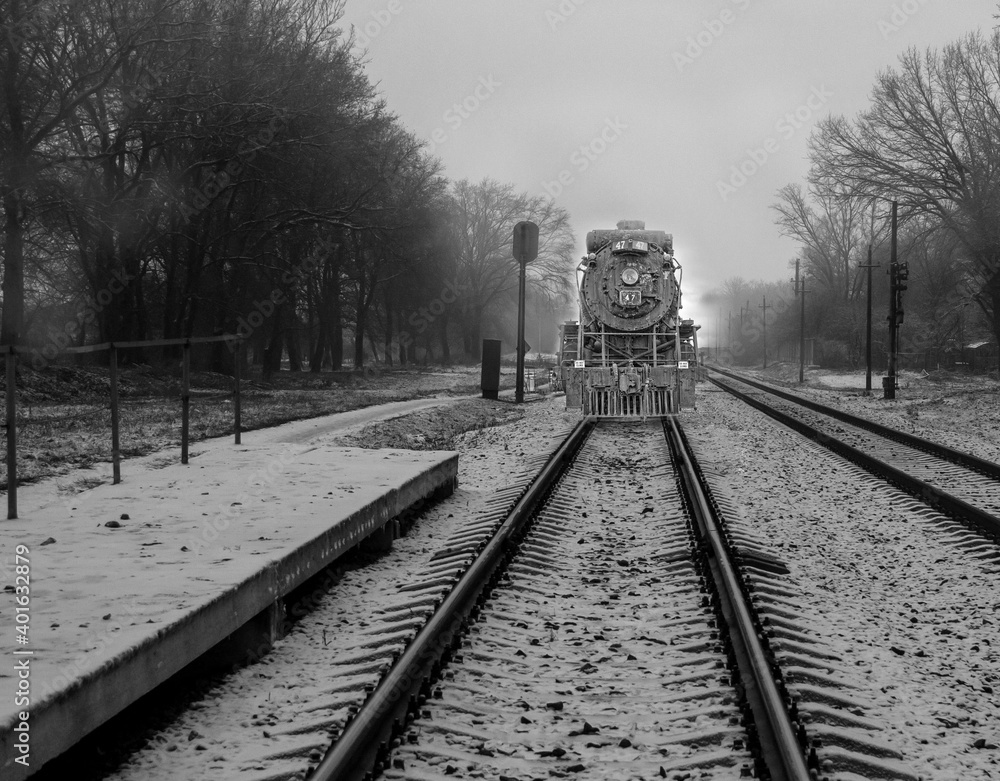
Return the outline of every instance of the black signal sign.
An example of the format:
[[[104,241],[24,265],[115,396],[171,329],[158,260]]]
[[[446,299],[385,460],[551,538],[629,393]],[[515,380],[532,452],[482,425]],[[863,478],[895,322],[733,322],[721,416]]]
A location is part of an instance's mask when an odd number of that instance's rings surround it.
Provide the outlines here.
[[[519,263],[526,263],[535,259],[538,254],[538,244],[539,230],[537,225],[530,221],[521,221],[514,226],[513,235],[513,256]]]

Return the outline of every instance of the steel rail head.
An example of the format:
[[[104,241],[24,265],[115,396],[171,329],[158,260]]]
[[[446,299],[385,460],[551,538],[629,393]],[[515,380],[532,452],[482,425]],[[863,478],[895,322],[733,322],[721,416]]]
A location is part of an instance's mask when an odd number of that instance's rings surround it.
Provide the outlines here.
[[[890,482],[929,505],[980,530],[993,538],[1000,539],[1000,519],[995,516],[897,468],[802,421],[728,385],[713,379],[713,383],[727,392],[771,417],[876,475]]]
[[[367,777],[398,729],[402,728],[420,693],[458,640],[477,601],[517,534],[580,448],[595,424],[594,419],[583,419],[577,424],[535,477],[497,531],[406,649],[398,658],[356,714],[349,720],[340,736],[308,778],[312,781],[360,781]]]
[[[827,415],[910,446],[994,478],[1000,480],[1000,465],[974,455],[878,423],[770,386],[765,384],[713,366],[712,370],[720,374],[790,401],[822,414]],[[714,378],[708,377],[716,386],[728,390],[728,386]]]
[[[722,534],[716,514],[703,486],[701,473],[676,417],[664,418],[664,430],[675,458],[694,519],[708,545],[719,595],[724,604],[724,610],[737,662],[757,728],[762,754],[772,781],[810,781],[814,778],[810,773],[796,730],[789,715],[784,696],[773,677],[767,651],[758,636],[752,613],[744,596],[736,569]]]

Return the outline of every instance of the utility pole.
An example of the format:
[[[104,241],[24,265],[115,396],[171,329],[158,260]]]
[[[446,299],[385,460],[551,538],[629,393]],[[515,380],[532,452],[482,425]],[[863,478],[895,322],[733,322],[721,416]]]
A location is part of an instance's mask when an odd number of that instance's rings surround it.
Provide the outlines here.
[[[766,304],[766,296],[762,296],[762,304],[758,307],[762,309],[762,316],[763,354],[763,369],[767,369],[767,353],[766,330],[766,310],[773,307]]]
[[[892,201],[891,234],[890,267],[888,272],[890,276],[889,341],[889,351],[888,374],[883,380],[884,399],[895,399],[897,376],[898,331],[903,318],[902,301],[902,291],[906,289],[906,285],[901,283],[908,277],[907,264],[897,262],[897,201]]]
[[[866,380],[865,395],[870,397],[872,390],[872,268],[879,266],[881,264],[873,264],[872,259],[872,247],[869,242],[868,249],[868,263],[859,267],[867,269],[867,305],[866,328]]]
[[[517,358],[515,388],[515,403],[524,403],[524,359],[525,351],[524,328],[526,271],[526,265],[537,257],[538,251],[538,238],[539,232],[537,224],[529,221],[521,221],[514,226],[513,235],[512,253],[519,266],[518,318],[517,323]]]
[[[721,328],[722,314],[722,310],[720,307],[717,323],[718,323],[717,330],[717,350],[716,361],[720,360],[721,356]]]
[[[805,294],[806,292],[804,278],[804,273],[800,281],[799,267],[800,261],[796,258],[795,291],[795,295],[801,298],[800,323],[800,330],[799,351],[800,355],[799,382],[801,385],[804,381],[805,349]]]

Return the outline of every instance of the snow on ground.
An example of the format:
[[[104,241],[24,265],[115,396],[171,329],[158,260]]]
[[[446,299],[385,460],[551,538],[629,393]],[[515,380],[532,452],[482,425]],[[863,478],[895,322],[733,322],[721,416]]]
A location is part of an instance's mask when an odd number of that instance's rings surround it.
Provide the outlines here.
[[[275,735],[308,717],[307,704],[321,697],[331,683],[329,677],[330,659],[360,645],[377,609],[399,603],[399,586],[420,580],[436,547],[471,516],[482,510],[490,498],[524,468],[526,459],[551,445],[552,436],[567,431],[576,417],[563,411],[561,398],[525,404],[523,418],[499,427],[471,431],[456,438],[459,461],[459,489],[420,518],[408,535],[394,542],[391,552],[363,566],[332,574],[315,611],[294,625],[290,634],[262,659],[198,694],[198,699],[150,738],[148,746],[126,758],[117,770],[101,767],[89,777],[142,781],[205,778],[219,779],[265,777],[275,766],[264,758]],[[326,433],[315,440],[318,445],[327,439]],[[304,773],[307,762],[297,760]]]
[[[702,383],[698,411],[683,418],[736,484],[751,521],[773,536],[785,560],[815,592],[817,622],[841,635],[843,653],[855,653],[875,692],[885,695],[872,715],[887,722],[895,745],[920,759],[930,779],[1000,778],[1000,755],[988,746],[1000,743],[996,716],[1000,703],[986,688],[997,688],[1000,606],[996,566],[963,559],[946,534],[922,517],[891,503],[849,467],[832,466],[794,434],[773,434],[774,424],[755,421],[756,412],[727,407]],[[555,432],[566,430],[577,417],[564,411],[562,397],[524,405],[525,417],[498,427],[472,431],[454,439],[460,455],[458,492],[429,512],[390,553],[364,567],[340,573],[323,602],[334,612],[325,618],[304,618],[267,658],[199,695],[199,701],[172,721],[148,748],[131,756],[111,778],[150,780],[234,776],[238,758],[260,753],[270,722],[286,724],[302,713],[302,705],[322,680],[326,657],[356,641],[376,606],[396,599],[397,585],[418,576],[435,547],[510,479]],[[999,461],[997,384],[944,385],[905,377],[896,402],[860,396],[865,377],[823,374],[824,388],[811,385],[805,392],[820,401]],[[364,410],[362,417],[313,419],[292,425],[291,441],[331,440],[377,418],[394,417],[413,408],[379,407]],[[124,470],[152,469],[177,456],[173,453],[125,461]],[[107,477],[107,468],[78,473],[78,480],[61,480],[62,486],[87,484],[79,476]],[[967,606],[981,609],[979,623],[959,611]],[[199,449],[228,446],[226,439],[199,443]],[[797,494],[773,501],[790,483]],[[824,464],[820,475],[808,470],[808,463]],[[54,482],[31,490],[57,492]],[[775,443],[786,452],[760,453]],[[31,505],[33,493],[25,491],[21,500]],[[836,498],[832,505],[819,503],[827,495]]]
[[[864,714],[884,725],[886,742],[902,753],[905,763],[931,781],[968,781],[1000,778],[1000,577],[996,548],[915,503],[899,492],[886,490],[883,483],[718,390],[702,392],[698,411],[684,418],[685,428],[704,468],[719,474],[730,496],[737,497],[747,523],[758,531],[804,587],[804,600],[812,606],[815,625],[832,639],[830,650],[856,666],[869,687],[857,695],[868,704]],[[978,544],[981,558],[969,553]]]
[[[865,396],[865,372],[837,372],[830,370],[807,370],[804,385],[798,385],[798,365],[772,363],[766,371],[733,367],[734,372],[765,382],[770,382],[810,399],[906,432],[940,442],[951,447],[1000,463],[1000,382],[989,377],[938,372],[928,374],[904,371],[900,376],[895,400],[884,400],[880,376],[876,374],[872,380],[872,396]]]

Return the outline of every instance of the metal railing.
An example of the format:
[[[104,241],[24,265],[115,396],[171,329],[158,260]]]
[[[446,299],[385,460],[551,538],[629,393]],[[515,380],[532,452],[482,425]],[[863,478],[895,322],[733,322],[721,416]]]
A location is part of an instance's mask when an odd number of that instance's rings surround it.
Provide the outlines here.
[[[118,358],[119,351],[125,349],[170,346],[182,347],[181,410],[181,464],[188,464],[190,409],[190,354],[192,345],[223,342],[242,343],[242,336],[227,334],[216,336],[117,342],[108,342],[63,349],[57,353],[49,354],[29,347],[10,345],[0,345],[0,351],[5,355],[6,371],[6,450],[8,519],[17,519],[17,390],[16,381],[18,355],[40,357],[47,363],[59,355],[73,355],[109,351],[109,372],[113,484],[121,483],[120,416]],[[234,435],[235,444],[241,444],[240,359],[234,361],[233,389]]]

